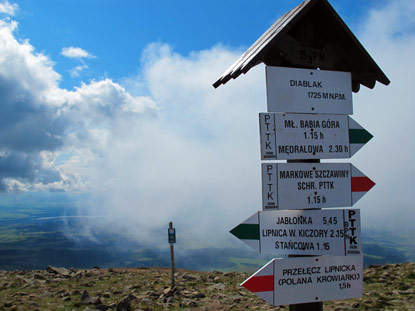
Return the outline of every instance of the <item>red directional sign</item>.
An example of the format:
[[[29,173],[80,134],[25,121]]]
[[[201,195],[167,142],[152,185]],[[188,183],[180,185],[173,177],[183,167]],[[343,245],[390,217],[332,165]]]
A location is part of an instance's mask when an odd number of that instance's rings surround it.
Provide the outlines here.
[[[370,178],[366,176],[353,165],[349,163],[262,163],[262,194],[263,210],[274,209],[303,209],[333,207],[344,207],[353,205],[372,188],[375,184]]]
[[[244,287],[269,303],[275,306],[279,305],[296,304],[340,299],[357,298],[362,296],[363,290],[363,255],[343,257],[339,256],[303,257],[284,259],[273,259],[240,285]]]

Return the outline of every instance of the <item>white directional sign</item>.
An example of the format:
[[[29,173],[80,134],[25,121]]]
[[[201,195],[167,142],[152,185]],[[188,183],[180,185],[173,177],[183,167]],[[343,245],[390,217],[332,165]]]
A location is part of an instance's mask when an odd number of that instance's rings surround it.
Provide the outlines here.
[[[263,210],[274,209],[301,209],[342,207],[351,206],[355,203],[376,184],[351,164],[347,163],[262,163]]]
[[[362,297],[363,291],[363,255],[358,256],[334,256],[312,257],[304,257],[284,259],[273,259],[262,268],[244,282],[241,285],[274,306],[280,305],[295,304]]]
[[[360,255],[362,247],[361,242],[360,215],[360,210],[356,209],[337,209],[335,210],[285,210],[259,211],[230,231],[234,235],[253,248],[260,253],[269,253],[277,255],[332,255],[337,256]]]
[[[320,159],[343,158],[349,158],[353,155],[369,141],[373,136],[350,117],[346,115],[322,114],[292,114],[270,113],[259,113],[261,145],[261,159],[266,160],[277,159],[275,160],[296,159]]]
[[[280,67],[276,67],[266,66],[267,102],[268,112],[316,113],[349,114],[353,114],[352,100],[351,73],[344,72]]]

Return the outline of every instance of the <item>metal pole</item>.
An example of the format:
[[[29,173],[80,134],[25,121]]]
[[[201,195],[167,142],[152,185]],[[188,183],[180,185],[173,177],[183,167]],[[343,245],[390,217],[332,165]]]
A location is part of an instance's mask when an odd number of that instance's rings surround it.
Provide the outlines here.
[[[171,285],[173,289],[175,287],[174,268],[174,248],[173,243],[170,243],[170,249],[171,267]],[[173,229],[173,224],[171,221],[169,224],[169,229]]]
[[[289,311],[323,311],[323,302],[314,302],[312,303],[307,303],[299,304],[289,305]],[[287,160],[287,163],[320,163],[319,159],[313,160],[315,159],[310,159],[308,160]],[[289,257],[313,257],[315,256],[301,255],[289,255]]]

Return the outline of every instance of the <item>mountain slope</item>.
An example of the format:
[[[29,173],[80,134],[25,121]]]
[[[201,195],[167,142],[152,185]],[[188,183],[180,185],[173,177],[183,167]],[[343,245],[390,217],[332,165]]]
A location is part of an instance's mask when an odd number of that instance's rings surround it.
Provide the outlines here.
[[[100,269],[79,270],[49,267],[45,270],[17,271],[0,271],[0,310],[123,310],[240,310],[288,310],[288,306],[272,307],[238,285],[250,275],[245,273],[227,272],[199,272],[180,270],[175,273],[176,287],[172,289],[169,270],[160,268]],[[364,273],[364,297],[357,299],[329,302],[324,303],[324,310],[414,310],[415,292],[415,263],[369,266]]]

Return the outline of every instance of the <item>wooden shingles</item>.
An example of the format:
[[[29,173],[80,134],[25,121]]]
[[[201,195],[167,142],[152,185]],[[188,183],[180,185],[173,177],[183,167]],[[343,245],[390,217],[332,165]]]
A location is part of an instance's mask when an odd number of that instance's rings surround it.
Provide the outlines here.
[[[306,0],[279,18],[214,84],[215,88],[247,72],[253,67],[261,63],[272,66],[306,68],[342,71],[352,72],[353,91],[357,92],[361,84],[372,89],[377,81],[389,85],[390,81],[333,8],[326,0]]]

